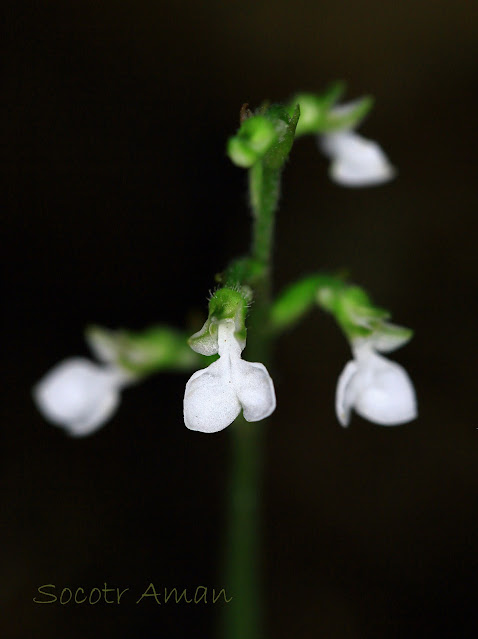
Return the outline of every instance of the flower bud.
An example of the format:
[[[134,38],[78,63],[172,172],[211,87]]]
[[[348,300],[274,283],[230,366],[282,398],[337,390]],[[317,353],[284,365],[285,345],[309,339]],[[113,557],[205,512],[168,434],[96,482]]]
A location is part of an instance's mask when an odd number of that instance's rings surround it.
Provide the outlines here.
[[[268,119],[261,115],[256,115],[244,121],[236,136],[230,138],[227,145],[227,153],[234,164],[243,168],[249,168],[265,155],[277,140],[277,134],[273,123]]]

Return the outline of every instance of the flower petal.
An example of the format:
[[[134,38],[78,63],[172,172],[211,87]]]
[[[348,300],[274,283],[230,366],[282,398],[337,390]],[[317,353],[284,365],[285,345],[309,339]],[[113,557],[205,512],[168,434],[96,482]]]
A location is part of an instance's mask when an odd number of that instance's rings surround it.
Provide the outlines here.
[[[105,423],[113,414],[120,401],[119,388],[121,384],[120,379],[116,371],[98,366],[88,360],[80,358],[73,358],[64,361],[53,368],[34,388],[33,395],[39,409],[46,419],[55,424],[62,426],[73,436],[84,436],[92,433]]]
[[[103,395],[102,399],[90,413],[81,417],[71,422],[68,426],[64,425],[70,435],[74,437],[80,437],[87,436],[93,433],[103,426],[112,416],[116,411],[120,401],[120,393],[113,390],[111,390]]]
[[[343,427],[348,427],[350,420],[350,415],[355,399],[355,390],[353,382],[359,367],[355,361],[349,361],[344,368],[339,377],[336,390],[335,406],[337,418]]]
[[[348,130],[324,135],[321,140],[321,145],[323,152],[333,159],[330,170],[330,178],[343,186],[356,187],[381,184],[393,178],[395,174],[395,170],[378,144],[361,136],[354,132]]]
[[[403,367],[376,354],[370,354],[366,368],[361,364],[355,381],[356,399],[354,407],[358,414],[372,422],[382,425],[399,425],[410,421],[416,418],[417,414],[416,398],[413,385],[407,373]]]
[[[225,428],[232,423],[239,413],[241,409],[229,372],[229,363],[225,360],[219,359],[208,367],[193,374],[186,385],[184,400],[184,418],[185,424],[189,429],[207,433],[217,432]]]
[[[202,328],[191,336],[188,341],[189,345],[194,351],[207,356],[210,356],[218,352],[218,329],[217,324],[213,322],[208,318]]]
[[[390,352],[399,348],[408,342],[413,337],[413,331],[409,329],[386,322],[385,322],[377,329],[376,329],[371,337],[371,342],[375,350],[381,352]]]
[[[275,410],[276,404],[275,392],[273,382],[267,370],[263,364],[237,360],[232,366],[232,372],[234,385],[237,396],[243,408],[243,414],[246,421],[253,422],[261,420],[269,416]]]

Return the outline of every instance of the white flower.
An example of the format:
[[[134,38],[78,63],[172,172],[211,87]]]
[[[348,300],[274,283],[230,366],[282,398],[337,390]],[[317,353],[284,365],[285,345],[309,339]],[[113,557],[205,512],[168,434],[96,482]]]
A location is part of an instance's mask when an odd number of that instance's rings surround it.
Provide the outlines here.
[[[61,362],[45,375],[35,387],[32,392],[38,408],[47,420],[55,424],[63,427],[73,436],[83,436],[91,434],[99,428],[112,416],[120,401],[120,389],[131,379],[127,374],[112,366],[100,366],[86,359],[78,358],[71,358]]]
[[[354,360],[348,362],[339,378],[336,393],[336,412],[338,419],[342,426],[348,426],[352,408],[365,419],[378,424],[391,426],[406,423],[416,418],[417,414],[416,399],[413,385],[408,375],[402,366],[379,355],[375,350],[379,345],[370,340],[355,343],[353,348]],[[391,350],[391,344],[384,350]]]
[[[352,187],[371,186],[381,184],[390,180],[394,177],[396,172],[383,151],[378,144],[359,135],[349,128],[325,134],[319,137],[319,143],[322,150],[332,161],[329,172],[331,179],[343,186]],[[331,112],[331,116],[343,116],[357,108],[356,102],[336,107]]]
[[[184,423],[189,429],[209,433],[220,431],[232,423],[242,409],[245,420],[252,422],[262,420],[274,411],[276,404],[274,385],[264,364],[247,362],[241,359],[242,344],[234,337],[235,325],[233,320],[224,320],[219,323],[217,334],[219,359],[207,367],[194,373],[186,384],[184,400]]]

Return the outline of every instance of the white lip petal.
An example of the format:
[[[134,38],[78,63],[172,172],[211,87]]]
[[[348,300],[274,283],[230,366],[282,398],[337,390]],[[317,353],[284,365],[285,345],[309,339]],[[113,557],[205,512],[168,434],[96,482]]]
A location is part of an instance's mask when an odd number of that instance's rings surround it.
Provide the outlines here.
[[[339,185],[350,187],[360,187],[380,185],[389,181],[394,177],[395,171],[392,167],[382,166],[371,167],[359,166],[338,160],[332,163],[330,170],[330,178]]]
[[[217,343],[219,359],[208,367],[193,374],[186,385],[184,400],[184,423],[189,429],[209,433],[220,431],[232,423],[242,410],[246,421],[258,421],[270,415],[276,407],[276,401],[273,383],[266,369],[262,364],[243,361],[241,357],[242,343],[235,337],[235,324],[231,319],[219,322],[217,333],[218,339]]]
[[[356,187],[381,184],[393,178],[396,172],[379,145],[375,142],[367,139],[351,131],[344,131],[325,135],[321,138],[321,147],[324,153],[332,159],[330,174],[331,179],[344,186]]]
[[[79,358],[72,358],[62,362],[53,368],[34,388],[33,395],[39,409],[46,419],[54,424],[62,426],[71,434],[75,436],[83,436],[92,433],[105,423],[114,412],[120,400],[119,389],[121,382],[121,377],[116,370],[103,368],[85,359]]]
[[[232,423],[239,413],[241,408],[228,371],[228,367],[220,359],[208,367],[193,374],[186,385],[184,400],[184,418],[185,424],[189,429],[207,433],[217,432],[225,428]]]
[[[416,418],[417,414],[416,398],[413,385],[403,366],[374,354],[366,374],[356,376],[358,389],[355,409],[361,416],[377,424],[390,426],[403,424]]]
[[[348,427],[350,420],[350,413],[355,400],[355,393],[353,380],[357,373],[358,367],[357,363],[354,361],[349,361],[344,368],[338,380],[336,391],[335,405],[337,418],[343,427]]]
[[[246,421],[253,422],[261,420],[267,417],[275,410],[276,404],[275,392],[273,382],[267,370],[263,364],[249,362],[240,360],[234,363],[233,374],[233,380],[237,396],[242,406],[244,417]]]
[[[95,410],[84,415],[69,423],[66,427],[70,435],[74,437],[81,437],[89,435],[97,430],[106,423],[115,412],[120,402],[120,393],[112,391],[104,395],[101,402],[96,405]]]

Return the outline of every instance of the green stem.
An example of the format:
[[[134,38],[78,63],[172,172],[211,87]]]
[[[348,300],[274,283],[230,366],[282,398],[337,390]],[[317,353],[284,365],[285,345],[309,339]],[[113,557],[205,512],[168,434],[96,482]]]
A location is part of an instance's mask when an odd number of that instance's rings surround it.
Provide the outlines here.
[[[248,423],[241,417],[232,425],[232,468],[227,496],[228,502],[228,523],[226,553],[226,579],[227,589],[234,598],[225,608],[224,618],[225,626],[224,639],[259,639],[263,636],[262,621],[262,592],[260,559],[261,555],[261,506],[264,423]],[[248,332],[247,357],[248,361],[259,361],[269,367],[270,339],[265,328],[270,302],[272,249],[275,217],[279,194],[280,169],[272,169],[265,167],[263,162],[259,162],[250,169],[250,191],[254,220],[252,247],[252,257],[262,265],[260,276],[255,279],[254,310]]]
[[[275,224],[275,213],[279,197],[280,175],[280,169],[266,167],[263,162],[258,162],[250,169],[249,176],[250,196],[254,219],[252,250],[252,257],[258,261],[266,270],[270,270],[271,266],[272,247]]]
[[[224,609],[224,639],[259,639],[263,636],[261,566],[261,506],[264,423],[248,423],[241,417],[232,427],[232,470],[227,494],[228,504],[228,521],[226,545],[226,587],[234,598]],[[277,139],[267,152],[250,167],[249,174],[250,201],[253,214],[253,233],[250,259],[236,264],[236,273],[244,270],[245,279],[239,283],[250,285],[254,291],[254,304],[248,329],[248,340],[246,354],[249,361],[262,363],[269,369],[272,334],[268,327],[271,299],[272,255],[276,212],[280,193],[280,182],[281,172],[291,149],[299,116],[299,106],[290,117],[284,107],[276,105],[269,108],[263,115],[273,124]]]
[[[224,608],[225,639],[259,639],[262,635],[262,591],[260,561],[261,511],[262,459],[263,423],[247,423],[242,416],[237,419],[232,428],[232,463],[229,487],[227,495],[228,508],[227,555],[226,561],[227,593],[235,598]]]

